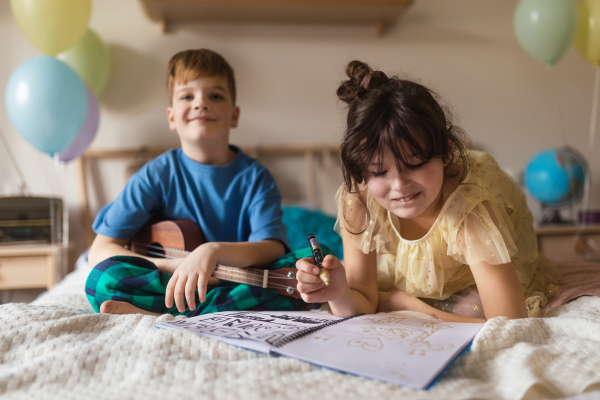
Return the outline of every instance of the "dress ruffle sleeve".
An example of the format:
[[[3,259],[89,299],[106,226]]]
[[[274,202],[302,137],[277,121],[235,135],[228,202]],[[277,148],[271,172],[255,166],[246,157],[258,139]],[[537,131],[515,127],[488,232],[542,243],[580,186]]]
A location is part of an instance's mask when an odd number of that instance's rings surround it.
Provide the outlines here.
[[[513,225],[507,213],[503,207],[499,207],[492,199],[484,195],[483,191],[476,186],[470,185],[458,191],[447,211],[446,217],[443,222],[446,226],[448,234],[447,241],[447,254],[456,260],[464,264],[473,265],[484,262],[494,265],[511,263],[511,257],[518,253],[519,249],[515,243],[516,235]]]
[[[387,248],[392,239],[387,229],[382,229],[387,222],[387,211],[376,202],[366,187],[361,187],[358,193],[349,193],[345,185],[346,184],[342,184],[336,194],[336,201],[338,208],[338,217],[334,229],[337,232],[342,236],[342,231],[346,231],[349,242],[366,254],[374,250],[380,251]]]

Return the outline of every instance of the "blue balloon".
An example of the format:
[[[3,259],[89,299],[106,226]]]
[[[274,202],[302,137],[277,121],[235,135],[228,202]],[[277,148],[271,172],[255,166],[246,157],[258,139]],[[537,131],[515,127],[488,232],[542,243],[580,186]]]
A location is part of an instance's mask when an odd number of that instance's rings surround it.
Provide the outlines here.
[[[8,82],[5,94],[6,107],[10,119],[17,130],[28,142],[41,151],[52,155],[66,149],[79,133],[85,121],[88,110],[88,103],[85,86],[76,73],[66,64],[52,57],[46,56],[40,56],[28,60],[21,64],[12,74]]]

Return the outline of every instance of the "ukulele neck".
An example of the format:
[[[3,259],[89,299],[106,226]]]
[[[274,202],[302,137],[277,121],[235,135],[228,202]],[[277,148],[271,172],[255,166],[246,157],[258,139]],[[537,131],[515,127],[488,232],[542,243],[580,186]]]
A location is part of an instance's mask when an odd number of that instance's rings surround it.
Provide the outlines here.
[[[164,250],[165,254],[165,258],[185,258],[192,252],[184,250],[171,247],[165,247]]]
[[[259,270],[255,268],[245,268],[233,267],[218,265],[212,275],[215,278],[238,283],[242,283],[265,288],[267,287],[268,279],[268,270]],[[192,252],[170,247],[164,248],[166,258],[184,258]]]

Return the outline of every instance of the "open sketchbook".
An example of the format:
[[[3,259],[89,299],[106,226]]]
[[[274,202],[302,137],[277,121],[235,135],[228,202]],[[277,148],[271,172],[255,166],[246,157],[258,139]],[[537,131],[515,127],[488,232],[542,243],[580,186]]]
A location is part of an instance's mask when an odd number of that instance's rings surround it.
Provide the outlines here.
[[[232,345],[261,352],[292,357],[317,365],[352,374],[418,389],[424,389],[449,365],[465,346],[469,344],[483,324],[451,323],[404,317],[398,314],[384,313],[343,318],[316,312],[271,312],[233,311],[208,314],[181,320],[155,323],[157,328],[189,331],[202,336],[222,341]]]

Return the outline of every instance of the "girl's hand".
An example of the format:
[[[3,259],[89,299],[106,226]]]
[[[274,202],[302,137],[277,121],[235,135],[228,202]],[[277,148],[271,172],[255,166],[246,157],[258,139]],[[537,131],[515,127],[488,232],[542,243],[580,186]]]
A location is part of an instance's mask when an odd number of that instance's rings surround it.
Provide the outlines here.
[[[319,276],[319,267],[315,265],[313,257],[300,259],[296,262],[298,287],[297,288],[305,302],[310,303],[318,303],[322,302],[333,301],[339,298],[349,289],[343,264],[341,263],[339,259],[331,255],[327,255],[324,259],[322,264],[330,273],[330,281],[327,287]]]
[[[167,308],[172,308],[174,299],[179,312],[185,311],[185,300],[187,300],[188,307],[191,311],[196,309],[195,296],[195,290],[198,289],[198,294],[200,302],[204,302],[206,298],[207,286],[209,282],[214,283],[215,279],[210,277],[218,264],[219,248],[218,243],[210,242],[202,245],[197,248],[187,256],[175,270],[167,286],[165,296],[165,304]]]

